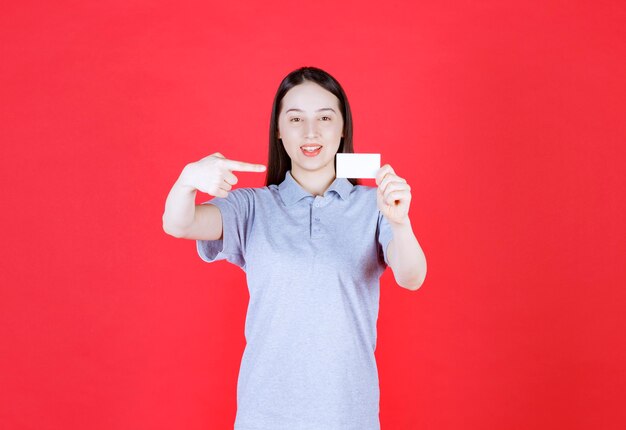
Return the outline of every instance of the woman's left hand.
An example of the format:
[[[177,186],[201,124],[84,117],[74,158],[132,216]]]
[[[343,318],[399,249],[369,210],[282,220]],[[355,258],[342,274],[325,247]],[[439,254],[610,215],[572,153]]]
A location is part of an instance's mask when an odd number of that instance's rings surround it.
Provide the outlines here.
[[[376,175],[376,184],[378,185],[377,198],[377,202],[378,208],[381,212],[391,223],[402,224],[411,224],[408,215],[410,205],[411,197],[410,187],[406,180],[396,175],[393,169],[389,164],[385,164],[378,171]]]

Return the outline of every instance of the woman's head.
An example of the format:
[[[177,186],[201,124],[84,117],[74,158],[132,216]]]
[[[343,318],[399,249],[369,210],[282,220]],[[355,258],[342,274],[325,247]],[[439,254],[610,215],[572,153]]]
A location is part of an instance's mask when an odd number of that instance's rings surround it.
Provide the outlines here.
[[[314,67],[302,67],[288,74],[280,84],[273,103],[270,125],[269,152],[266,185],[279,184],[284,179],[286,171],[294,168],[313,171],[323,169],[332,169],[336,172],[335,153],[354,153],[352,138],[352,116],[347,98],[340,84],[329,73]],[[321,150],[308,156],[302,147],[310,144],[321,145]],[[349,179],[355,186],[359,182],[355,179]]]

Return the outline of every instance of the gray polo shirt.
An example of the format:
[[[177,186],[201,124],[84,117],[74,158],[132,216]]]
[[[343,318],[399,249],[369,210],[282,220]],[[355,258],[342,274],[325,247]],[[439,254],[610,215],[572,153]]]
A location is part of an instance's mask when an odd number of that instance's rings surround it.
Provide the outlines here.
[[[303,189],[288,172],[282,184],[256,188],[233,188],[226,198],[215,197],[202,204],[213,204],[220,209],[223,219],[223,240],[196,241],[198,254],[206,263],[226,259],[245,271],[250,296],[245,325],[246,343],[238,378],[235,430],[379,430],[379,383],[375,354],[379,300],[379,279],[388,264],[387,246],[392,237],[390,226],[377,207],[376,187],[353,185],[345,178],[336,178],[322,196],[315,196]]]

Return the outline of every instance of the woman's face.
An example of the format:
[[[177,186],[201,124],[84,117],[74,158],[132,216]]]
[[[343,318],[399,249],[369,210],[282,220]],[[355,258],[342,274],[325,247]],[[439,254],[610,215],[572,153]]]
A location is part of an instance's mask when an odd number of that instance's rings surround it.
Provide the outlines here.
[[[315,171],[328,169],[334,171],[334,157],[338,150],[343,134],[343,120],[339,107],[339,100],[336,96],[319,85],[309,81],[305,82],[289,90],[282,99],[282,104],[278,119],[278,138],[282,139],[282,143],[292,162],[292,170],[300,170]],[[305,152],[305,147],[321,147],[313,152]]]

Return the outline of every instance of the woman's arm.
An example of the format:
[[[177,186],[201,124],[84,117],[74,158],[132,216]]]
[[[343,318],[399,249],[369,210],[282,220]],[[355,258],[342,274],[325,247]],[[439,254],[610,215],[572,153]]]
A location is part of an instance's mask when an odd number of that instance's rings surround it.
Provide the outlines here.
[[[411,188],[405,179],[398,176],[390,165],[387,164],[380,168],[376,175],[377,191],[377,206],[389,223],[393,233],[393,237],[387,246],[387,257],[398,285],[411,290],[417,290],[424,282],[427,268],[425,256],[413,232],[408,214],[411,200]]]
[[[163,229],[166,233],[178,238],[195,239],[214,240],[222,238],[222,220],[220,211],[217,207],[210,205],[195,205],[195,199],[197,190],[191,184],[194,182],[188,178],[191,164],[185,167],[170,191],[166,199],[164,212],[162,217]]]
[[[393,232],[393,239],[389,242],[387,250],[388,258],[391,267],[397,284],[407,289],[414,291],[421,287],[425,279],[427,268],[426,258],[413,232],[410,222],[407,217],[407,224],[390,224]]]

